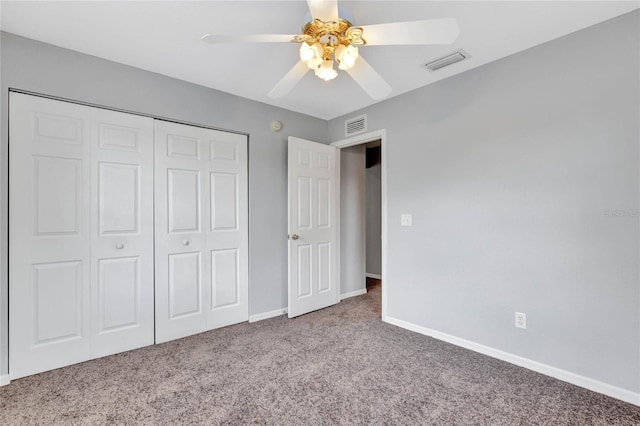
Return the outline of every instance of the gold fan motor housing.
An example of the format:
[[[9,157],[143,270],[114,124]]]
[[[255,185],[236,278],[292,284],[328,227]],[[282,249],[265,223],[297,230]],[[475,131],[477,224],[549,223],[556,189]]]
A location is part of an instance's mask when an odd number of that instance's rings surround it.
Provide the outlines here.
[[[363,30],[361,27],[353,27],[351,23],[347,20],[341,18],[336,22],[333,21],[325,22],[319,19],[315,19],[304,26],[301,35],[295,36],[293,41],[298,42],[305,42],[310,45],[317,43],[322,43],[324,50],[324,58],[329,60],[335,49],[340,45],[364,46],[367,42],[362,38]]]

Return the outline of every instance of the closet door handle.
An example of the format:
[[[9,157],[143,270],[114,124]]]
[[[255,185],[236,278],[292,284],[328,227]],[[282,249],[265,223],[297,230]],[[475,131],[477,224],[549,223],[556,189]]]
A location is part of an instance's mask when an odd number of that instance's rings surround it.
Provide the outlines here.
[[[185,246],[188,246],[190,243],[190,241],[188,240],[183,240],[182,244]]]
[[[119,250],[120,250],[124,248],[124,244],[120,243],[116,244],[115,248]]]

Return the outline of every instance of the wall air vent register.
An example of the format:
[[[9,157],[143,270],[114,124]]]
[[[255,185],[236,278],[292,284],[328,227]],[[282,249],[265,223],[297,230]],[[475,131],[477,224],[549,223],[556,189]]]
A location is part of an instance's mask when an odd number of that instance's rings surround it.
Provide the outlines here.
[[[458,51],[438,59],[430,62],[423,65],[426,69],[432,72],[443,68],[464,60],[470,58],[470,55],[462,50],[458,50]]]
[[[366,114],[361,116],[346,120],[345,123],[345,136],[350,136],[361,133],[367,130],[367,118]]]

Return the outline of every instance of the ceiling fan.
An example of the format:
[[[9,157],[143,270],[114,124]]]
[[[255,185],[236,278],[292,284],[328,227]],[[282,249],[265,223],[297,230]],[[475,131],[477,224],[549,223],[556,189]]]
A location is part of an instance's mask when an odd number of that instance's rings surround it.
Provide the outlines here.
[[[339,69],[347,72],[364,90],[374,100],[385,98],[391,93],[392,89],[386,81],[360,56],[358,48],[362,46],[450,44],[456,40],[459,34],[459,29],[456,19],[450,18],[401,22],[361,26],[354,26],[347,12],[338,9],[338,0],[307,0],[312,19],[302,29],[302,34],[228,35],[207,34],[202,37],[203,41],[209,43],[272,43],[289,42],[300,43],[300,60],[267,95],[272,98],[284,97],[293,89],[309,70],[313,70],[318,77],[324,80],[331,80],[339,75],[334,68],[334,58]]]

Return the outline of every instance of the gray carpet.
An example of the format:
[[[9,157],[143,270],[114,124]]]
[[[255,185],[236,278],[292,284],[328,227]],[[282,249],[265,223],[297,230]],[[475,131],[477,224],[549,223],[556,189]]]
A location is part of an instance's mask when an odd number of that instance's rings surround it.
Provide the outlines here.
[[[473,352],[383,323],[380,319],[380,288],[377,284],[365,295],[349,299],[333,307],[290,320],[284,316],[251,324],[242,324],[17,380],[0,389],[0,424],[270,424],[274,425],[357,424],[434,424],[539,425],[640,424],[640,408]]]

